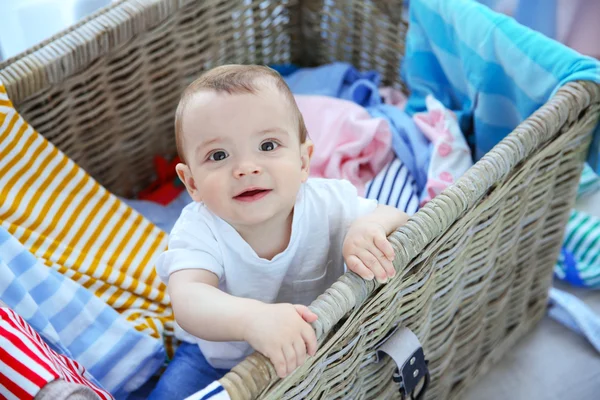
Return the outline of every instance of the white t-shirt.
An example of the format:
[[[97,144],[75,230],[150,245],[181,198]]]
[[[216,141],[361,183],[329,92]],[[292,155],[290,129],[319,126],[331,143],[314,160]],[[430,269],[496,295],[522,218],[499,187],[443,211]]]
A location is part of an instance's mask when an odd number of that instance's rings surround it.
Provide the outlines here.
[[[160,255],[156,264],[158,274],[163,281],[168,282],[169,274],[182,269],[204,269],[215,273],[219,278],[219,289],[234,296],[254,299],[267,303],[287,303],[308,305],[336,281],[344,273],[344,261],[342,255],[342,246],[348,227],[357,217],[374,211],[377,206],[376,201],[359,197],[356,188],[346,180],[311,178],[301,185],[295,204],[290,241],[287,249],[270,260],[260,258],[232,226],[211,212],[201,203],[192,203],[184,208],[169,237],[168,250]],[[230,369],[252,353],[253,349],[245,342],[209,342],[193,336],[175,324],[175,335],[181,340],[198,344],[204,356],[213,367]]]

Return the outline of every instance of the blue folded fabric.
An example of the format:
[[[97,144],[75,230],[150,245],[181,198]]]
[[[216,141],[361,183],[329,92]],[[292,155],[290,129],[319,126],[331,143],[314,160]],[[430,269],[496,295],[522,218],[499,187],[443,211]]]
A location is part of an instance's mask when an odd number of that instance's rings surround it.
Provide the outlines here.
[[[361,72],[348,63],[337,62],[319,67],[299,69],[284,78],[294,94],[303,95],[320,95],[338,98],[354,102],[364,107],[372,117],[386,119],[389,123],[392,135],[392,147],[397,157],[405,164],[415,181],[418,198],[421,194],[426,184],[430,158],[432,150],[427,139],[419,130],[410,116],[396,107],[383,103],[379,93],[380,77],[378,73],[373,71]]]
[[[406,41],[406,52],[401,70],[401,74],[411,91],[406,110],[410,113],[425,111],[425,97],[430,93],[448,108],[456,112],[463,132],[473,132],[470,142],[475,145],[475,159],[479,159],[490,150],[519,124],[545,103],[563,85],[574,80],[588,80],[600,83],[600,63],[520,24],[510,17],[497,13],[473,0],[412,0],[410,4],[409,25]],[[595,171],[599,173],[600,131],[597,127],[594,141],[590,149],[588,162]]]
[[[269,65],[270,68],[275,70],[276,71],[282,76],[286,76],[300,69],[300,67],[294,64],[276,64],[272,65]]]
[[[121,198],[119,199],[140,213],[160,229],[167,233],[170,233],[175,223],[179,217],[184,207],[193,201],[188,192],[185,190],[167,205],[159,204],[151,201]]]
[[[294,94],[303,95],[319,95],[333,97],[354,102],[364,107],[382,104],[382,102],[379,92],[380,77],[378,73],[373,71],[360,72],[348,63],[338,62],[314,68],[302,68],[284,77],[287,83]]]
[[[432,145],[425,136],[417,127],[411,116],[394,106],[386,104],[381,104],[367,107],[367,110],[372,117],[386,119],[389,123],[392,134],[392,146],[395,154],[409,169],[411,174],[415,181],[416,186],[417,196],[420,197],[425,188],[432,150]]]

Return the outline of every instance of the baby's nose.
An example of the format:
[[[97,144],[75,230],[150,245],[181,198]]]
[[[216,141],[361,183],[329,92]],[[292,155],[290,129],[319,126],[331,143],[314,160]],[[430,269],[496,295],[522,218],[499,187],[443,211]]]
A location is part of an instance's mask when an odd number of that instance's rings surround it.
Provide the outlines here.
[[[258,165],[251,163],[246,163],[239,165],[234,172],[234,175],[239,178],[244,176],[251,175],[257,175],[261,173],[262,169]]]

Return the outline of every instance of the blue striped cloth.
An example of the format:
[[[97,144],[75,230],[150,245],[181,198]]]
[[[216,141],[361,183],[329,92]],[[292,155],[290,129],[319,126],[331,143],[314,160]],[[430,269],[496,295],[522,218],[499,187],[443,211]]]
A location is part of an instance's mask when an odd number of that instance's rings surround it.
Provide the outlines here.
[[[412,215],[418,211],[419,205],[419,200],[417,186],[407,167],[399,158],[396,158],[386,166],[383,170],[379,172],[375,178],[367,183],[365,195],[366,198],[377,200],[379,204],[391,206],[405,211],[408,215]]]
[[[555,274],[557,278],[565,281],[574,286],[600,289],[600,219],[577,210],[573,210],[566,227],[564,243],[559,258],[555,267]]]
[[[43,264],[23,247],[24,246],[0,225],[0,299],[30,324],[48,344],[55,351],[80,362],[95,379],[95,383],[109,391],[118,399],[125,397],[127,393],[136,389],[149,379],[164,363],[166,356],[162,340],[140,333],[113,309],[79,284]]]
[[[585,56],[543,35],[517,23],[514,19],[495,12],[474,0],[411,0],[409,11],[409,28],[406,40],[406,52],[401,71],[402,76],[411,91],[406,110],[410,113],[425,111],[425,97],[430,93],[448,108],[456,112],[463,131],[474,133],[469,139],[475,150],[475,156],[478,160],[519,124],[546,102],[563,84],[577,80],[590,80],[600,83],[600,61]],[[589,163],[597,174],[600,170],[600,128],[597,127],[588,158]]]

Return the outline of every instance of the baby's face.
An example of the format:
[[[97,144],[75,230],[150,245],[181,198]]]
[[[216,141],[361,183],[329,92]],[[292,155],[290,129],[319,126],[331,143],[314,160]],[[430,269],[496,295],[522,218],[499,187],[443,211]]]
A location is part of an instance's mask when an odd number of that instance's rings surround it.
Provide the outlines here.
[[[234,226],[252,226],[291,212],[301,183],[307,179],[310,154],[312,150],[310,142],[300,143],[297,120],[286,98],[273,86],[266,84],[255,94],[230,94],[205,91],[194,94],[185,108],[182,120],[182,133],[187,165],[178,165],[178,172],[195,201],[201,201],[214,213]]]

